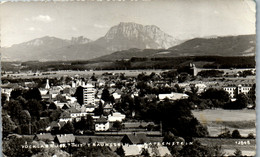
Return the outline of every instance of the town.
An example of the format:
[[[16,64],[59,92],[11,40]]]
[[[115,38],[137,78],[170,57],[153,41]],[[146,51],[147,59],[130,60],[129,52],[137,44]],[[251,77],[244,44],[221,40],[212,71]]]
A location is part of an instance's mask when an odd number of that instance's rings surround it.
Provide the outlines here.
[[[209,69],[197,68],[194,63],[188,63],[186,66],[178,69],[133,71],[129,70],[99,71],[65,71],[61,74],[49,71],[23,72],[2,71],[1,95],[3,127],[3,153],[9,156],[16,156],[22,154],[29,156],[37,154],[45,154],[50,155],[59,154],[63,156],[87,156],[89,152],[97,156],[184,156],[196,149],[201,149],[197,153],[205,154],[214,156],[238,154],[246,151],[249,156],[254,155],[255,139],[255,76],[256,72],[255,68],[239,69]],[[219,122],[215,119],[210,122],[202,118],[200,112],[215,112],[223,118]],[[239,141],[247,143],[243,145],[238,145],[237,149],[228,150],[228,144],[224,146],[215,145],[220,138],[233,145]],[[225,120],[225,112],[242,115],[233,121],[229,119]],[[244,111],[246,115],[253,114],[253,118],[242,124]],[[23,147],[12,150],[10,149],[20,143]],[[209,146],[209,142],[215,146]],[[52,151],[46,147],[53,149]]]

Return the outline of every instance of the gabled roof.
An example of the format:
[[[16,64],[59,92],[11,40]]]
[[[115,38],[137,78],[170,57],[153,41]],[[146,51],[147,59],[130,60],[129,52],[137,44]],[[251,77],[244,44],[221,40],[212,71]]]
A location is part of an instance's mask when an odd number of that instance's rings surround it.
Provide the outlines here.
[[[125,156],[137,156],[141,155],[141,151],[142,151],[141,147],[137,145],[126,145],[128,146],[124,146],[122,147],[125,153]]]
[[[59,123],[55,121],[52,121],[50,125],[52,129],[54,127],[59,127],[60,128],[61,127]]]
[[[103,117],[101,117],[95,121],[97,122],[95,123],[107,123],[107,119]]]
[[[104,109],[112,109],[113,108],[111,104],[107,103],[106,105],[105,103]]]
[[[74,143],[75,139],[75,136],[72,134],[65,134],[63,135],[56,135],[55,140],[56,138],[57,142],[61,144],[66,143]]]
[[[71,118],[70,114],[66,111],[65,110],[62,114],[61,112],[60,118]]]
[[[54,139],[54,137],[49,133],[45,133],[47,134],[36,134],[34,138],[34,139],[41,140],[48,140],[53,141]]]
[[[82,112],[78,110],[74,107],[70,107],[70,108],[66,110],[67,112],[72,113],[80,113]]]
[[[148,151],[151,156],[157,156],[155,155],[160,156],[164,156],[171,155],[170,151],[169,150],[166,146],[159,146],[156,148],[148,148]]]
[[[123,137],[121,141],[122,143],[137,144],[144,143],[148,141],[148,140],[145,134],[142,134],[134,133],[132,134],[127,134]]]

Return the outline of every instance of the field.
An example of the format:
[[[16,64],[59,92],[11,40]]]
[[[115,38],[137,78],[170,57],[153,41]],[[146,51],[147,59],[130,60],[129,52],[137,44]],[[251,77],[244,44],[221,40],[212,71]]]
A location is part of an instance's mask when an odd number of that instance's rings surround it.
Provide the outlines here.
[[[220,134],[225,129],[229,129],[231,132],[236,129],[240,132],[241,135],[245,137],[250,133],[256,134],[255,124],[256,122],[256,114],[255,110],[246,110],[248,109],[240,110],[227,110],[217,109],[215,110],[205,110],[201,111],[197,110],[192,111],[194,116],[199,120],[202,124],[207,126],[210,136],[216,136]]]
[[[97,70],[83,71],[65,70],[58,71],[54,71],[43,73],[41,74],[43,75],[36,75],[29,73],[9,74],[10,77],[19,78],[25,78],[23,79],[30,78],[52,78],[66,76],[76,76],[74,75],[82,76],[86,76],[88,77],[93,75],[94,72],[96,76],[99,76],[105,73],[111,73],[111,75],[116,74],[124,73],[126,77],[127,76],[137,76],[138,74],[145,73],[149,76],[152,72],[156,73],[160,73],[166,70],[156,69],[158,70],[150,69],[152,70],[146,69],[148,70]],[[6,74],[2,76],[5,77],[8,75]]]
[[[204,145],[210,146],[214,146],[216,145],[221,146],[222,149],[226,156],[230,155],[234,155],[235,150],[237,149],[241,150],[242,154],[242,155],[253,156],[256,154],[256,141],[253,139],[232,139],[214,138],[197,138],[195,139],[199,141]]]

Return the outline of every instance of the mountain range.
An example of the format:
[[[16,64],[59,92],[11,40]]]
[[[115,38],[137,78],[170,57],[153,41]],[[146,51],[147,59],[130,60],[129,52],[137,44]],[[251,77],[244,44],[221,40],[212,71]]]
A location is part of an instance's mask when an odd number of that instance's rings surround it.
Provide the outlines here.
[[[232,36],[224,37],[196,38],[184,41],[177,39],[163,32],[159,27],[152,25],[148,25],[144,26],[139,24],[127,22],[125,23],[122,22],[117,25],[110,28],[108,32],[102,37],[94,41],[91,40],[82,36],[78,37],[74,37],[69,40],[62,39],[47,36],[19,44],[17,44],[7,48],[1,48],[2,60],[5,61],[28,61],[32,60],[47,61],[70,60],[87,60],[91,59],[100,60],[107,60],[124,59],[134,57],[167,57],[197,55],[218,55],[229,56],[236,55],[234,56],[255,55],[256,37],[255,35]]]
[[[132,57],[143,58],[153,58],[170,57],[193,56],[254,56],[256,51],[256,35],[241,35],[239,36],[216,37],[208,38],[195,38],[184,42],[178,45],[171,47],[167,49],[131,49],[114,52],[114,53],[96,58],[93,60],[98,61],[109,61],[125,59],[131,59]]]

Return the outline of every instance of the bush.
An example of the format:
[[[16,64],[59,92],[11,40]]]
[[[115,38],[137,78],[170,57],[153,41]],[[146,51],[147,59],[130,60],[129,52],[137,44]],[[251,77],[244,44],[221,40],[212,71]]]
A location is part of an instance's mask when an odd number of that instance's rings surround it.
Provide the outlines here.
[[[240,132],[238,130],[234,130],[232,133],[232,138],[241,138]]]
[[[256,138],[255,137],[253,133],[249,133],[247,137],[247,138],[252,139]]]
[[[225,132],[220,134],[219,136],[218,134],[218,137],[223,138],[230,138],[231,136],[230,132],[231,131],[227,130]]]
[[[234,153],[235,156],[237,157],[241,157],[242,155],[242,154],[241,150],[237,149],[236,149]]]

